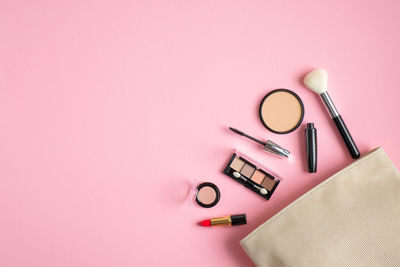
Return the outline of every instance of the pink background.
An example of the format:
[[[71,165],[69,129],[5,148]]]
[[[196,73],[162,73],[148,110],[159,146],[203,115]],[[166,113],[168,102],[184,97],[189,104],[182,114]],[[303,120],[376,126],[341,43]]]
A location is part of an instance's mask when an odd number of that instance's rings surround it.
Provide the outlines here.
[[[0,266],[22,266],[252,266],[251,261],[239,246],[239,241],[266,220],[300,196],[352,161],[318,96],[305,89],[301,82],[303,75],[313,67],[322,67],[328,70],[330,94],[346,122],[362,153],[381,145],[398,167],[400,162],[399,119],[400,1],[319,1],[315,0],[237,1],[23,1],[1,0],[0,8]],[[257,111],[260,100],[268,91],[280,87],[292,89],[303,99],[306,111],[304,122],[314,122],[318,130],[319,162],[316,175],[305,172],[304,125],[291,134],[279,135],[267,131],[259,121]],[[221,173],[235,147],[266,164],[285,178],[270,201],[265,201]],[[220,203],[210,210],[186,203],[187,191],[192,180],[215,182],[223,194]],[[290,160],[276,158],[262,151],[261,147],[229,132],[227,126],[232,126],[263,139],[270,139],[289,149],[293,155]],[[241,212],[247,213],[248,224],[240,227],[222,228],[201,228],[195,224],[205,218]]]

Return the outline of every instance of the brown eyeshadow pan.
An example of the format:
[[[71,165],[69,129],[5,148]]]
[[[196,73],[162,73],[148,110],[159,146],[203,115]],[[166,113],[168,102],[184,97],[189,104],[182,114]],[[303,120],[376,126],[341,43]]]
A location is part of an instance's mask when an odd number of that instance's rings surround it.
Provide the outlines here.
[[[276,182],[274,182],[276,181],[268,177],[266,177],[261,184],[261,186],[262,186],[268,190],[272,190],[275,185]]]
[[[251,178],[254,172],[255,172],[255,168],[248,164],[245,164],[242,170],[241,169],[241,174],[246,177],[249,178]]]
[[[205,186],[198,190],[197,197],[198,200],[206,205],[208,205],[214,202],[216,198],[217,194],[213,187],[207,186]]]

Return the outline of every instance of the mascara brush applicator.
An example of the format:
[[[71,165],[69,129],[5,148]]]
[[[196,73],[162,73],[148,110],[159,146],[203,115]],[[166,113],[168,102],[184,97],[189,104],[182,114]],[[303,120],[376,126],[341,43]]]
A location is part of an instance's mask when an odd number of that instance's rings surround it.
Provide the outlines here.
[[[237,134],[245,137],[251,140],[264,146],[264,150],[275,155],[288,158],[290,154],[291,153],[287,150],[281,147],[277,144],[269,140],[268,140],[265,142],[257,139],[237,129],[230,127],[229,128],[230,130]]]
[[[331,117],[335,123],[353,159],[357,159],[360,157],[360,153],[354,141],[341,116],[335,106],[327,91],[327,82],[328,76],[327,72],[323,69],[316,69],[309,72],[304,78],[304,83],[307,88],[316,93],[320,96],[326,107]]]

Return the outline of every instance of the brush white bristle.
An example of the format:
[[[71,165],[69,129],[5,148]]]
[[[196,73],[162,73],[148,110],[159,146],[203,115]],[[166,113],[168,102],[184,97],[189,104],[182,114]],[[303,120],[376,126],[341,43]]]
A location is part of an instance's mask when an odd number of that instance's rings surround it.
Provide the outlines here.
[[[327,91],[327,84],[328,76],[327,72],[323,69],[317,69],[310,71],[304,78],[304,83],[307,88],[313,91],[318,94],[320,94],[326,91]]]
[[[233,174],[236,178],[240,178],[241,175],[237,172],[233,172]]]

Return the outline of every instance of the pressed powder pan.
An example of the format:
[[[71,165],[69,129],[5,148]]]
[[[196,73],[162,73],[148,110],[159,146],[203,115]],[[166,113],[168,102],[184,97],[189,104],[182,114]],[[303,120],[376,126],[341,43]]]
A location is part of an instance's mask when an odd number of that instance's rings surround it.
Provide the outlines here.
[[[261,121],[266,128],[274,133],[283,134],[289,133],[295,130],[301,125],[304,115],[304,106],[302,101],[298,95],[292,91],[287,89],[277,89],[270,92],[262,99],[259,110],[259,113]]]

